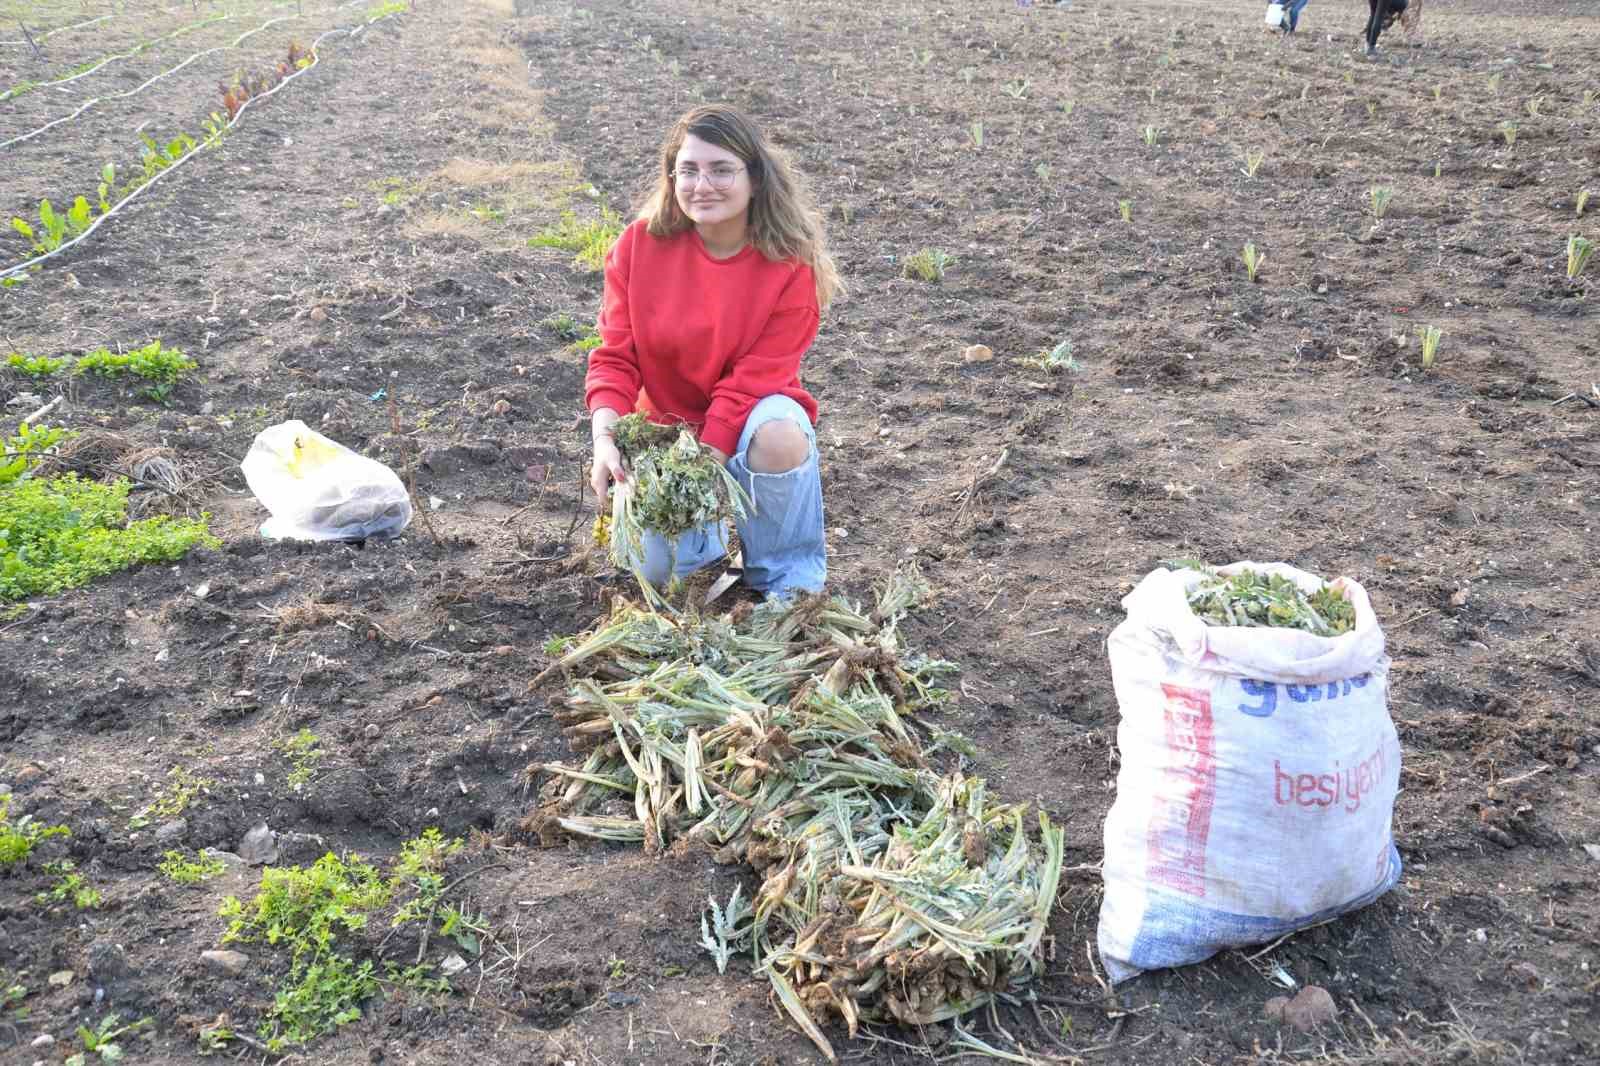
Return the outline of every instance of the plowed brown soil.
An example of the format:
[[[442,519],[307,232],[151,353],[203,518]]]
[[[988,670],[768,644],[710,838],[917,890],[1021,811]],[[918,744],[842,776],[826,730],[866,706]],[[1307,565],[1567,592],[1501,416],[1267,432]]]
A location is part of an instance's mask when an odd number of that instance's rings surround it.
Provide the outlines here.
[[[0,1061],[59,1062],[76,1049],[72,1029],[111,1013],[155,1019],[154,1035],[124,1041],[131,1061],[190,1062],[198,1028],[224,1011],[248,1035],[267,1009],[283,960],[256,946],[242,976],[215,975],[199,959],[221,937],[220,898],[251,890],[256,870],[182,888],[155,871],[168,847],[232,849],[259,820],[281,833],[287,863],[350,850],[387,863],[426,825],[473,839],[455,892],[493,931],[445,998],[391,990],[300,1061],[726,1064],[817,1060],[738,961],[722,977],[695,942],[705,896],[727,897],[741,870],[587,842],[540,850],[513,832],[534,801],[521,771],[567,754],[542,692],[528,692],[549,638],[583,629],[624,582],[587,551],[581,359],[548,320],[594,316],[601,280],[525,240],[569,211],[630,210],[670,120],[698,100],[728,100],[753,112],[815,182],[848,283],[804,368],[819,401],[833,588],[861,597],[899,561],[917,558],[940,594],[905,626],[910,644],[963,666],[959,698],[938,719],[979,746],[973,768],[1009,799],[1037,801],[1067,827],[1069,849],[1046,995],[1068,1004],[1045,1022],[1014,1008],[973,1021],[985,1038],[1092,1063],[1372,1062],[1592,1063],[1600,1052],[1600,864],[1582,846],[1600,844],[1600,615],[1595,601],[1600,479],[1600,262],[1568,283],[1567,235],[1600,236],[1600,16],[1578,0],[1428,0],[1421,48],[1393,32],[1376,62],[1357,54],[1365,4],[1316,0],[1291,44],[1265,32],[1259,3],[728,2],[421,3],[355,37],[330,42],[323,62],[79,248],[0,296],[0,331],[12,349],[57,356],[160,338],[195,355],[201,370],[161,408],[109,383],[0,381],[8,426],[60,391],[59,423],[86,432],[107,463],[132,448],[170,447],[186,478],[180,499],[136,491],[141,507],[208,510],[225,546],[36,603],[0,624],[0,778],[20,812],[73,830],[44,854],[70,857],[106,900],[93,911],[35,901],[52,882],[36,864],[0,877],[0,968],[25,987],[27,1015],[0,1023]],[[1093,951],[1102,819],[1114,795],[1116,709],[1102,644],[1132,583],[1164,557],[1282,559],[1365,583],[1391,638],[1392,704],[1407,758],[1396,820],[1404,884],[1371,908],[1271,947],[1143,977],[1103,1000]],[[237,467],[255,432],[291,416],[414,475],[428,514],[395,543],[267,544]],[[7,212],[91,192],[101,163],[135,163],[137,125],[196,131],[238,59],[3,152]],[[1278,969],[1333,993],[1341,1018],[1318,1034],[1287,1032],[1261,1017]],[[855,1062],[922,1062],[946,1031],[833,1035]],[[180,822],[128,824],[175,766],[213,782]],[[0,103],[5,130],[22,131],[95,90],[88,84]],[[95,48],[68,33],[46,41],[47,65],[5,48],[11,81],[78,65]],[[364,10],[306,3],[306,23],[261,39],[260,61]],[[299,790],[279,744],[306,728],[328,754]],[[955,257],[942,282],[906,280],[900,261],[923,247]],[[1047,373],[1016,362],[1069,339],[1079,370]],[[373,930],[365,949],[410,965],[419,938]],[[1422,372],[1416,330],[1443,329],[1436,365]],[[127,61],[147,77],[177,60],[169,50]],[[1240,261],[1246,242],[1268,256],[1254,284]],[[0,261],[27,252],[8,228]],[[1394,193],[1379,222],[1370,189]]]

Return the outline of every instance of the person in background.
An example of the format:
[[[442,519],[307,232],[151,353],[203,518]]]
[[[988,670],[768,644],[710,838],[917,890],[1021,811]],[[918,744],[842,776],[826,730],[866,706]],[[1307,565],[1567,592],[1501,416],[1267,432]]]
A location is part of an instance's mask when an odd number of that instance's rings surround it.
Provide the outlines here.
[[[1409,39],[1420,43],[1420,19],[1423,0],[1369,0],[1369,18],[1366,29],[1367,55],[1372,56],[1376,54],[1378,38],[1381,32],[1390,28],[1397,19],[1402,23]]]
[[[1310,0],[1284,0],[1284,13],[1283,18],[1279,25],[1285,36],[1294,35],[1297,31],[1299,16]]]
[[[686,423],[751,496],[754,512],[738,523],[745,584],[772,597],[822,590],[826,576],[824,517],[814,424],[818,405],[799,380],[800,363],[818,332],[821,312],[843,286],[826,244],[822,220],[799,173],[746,115],[727,105],[697,106],[678,120],[664,139],[655,186],[639,216],[622,234],[606,259],[603,303],[597,324],[602,343],[591,353],[585,388],[593,439],[591,485],[603,510],[611,483],[624,484],[628,475],[611,432],[621,415],[639,410],[658,423]],[[638,569],[653,586],[712,564],[728,553],[727,531],[718,522],[669,542],[649,537]]]

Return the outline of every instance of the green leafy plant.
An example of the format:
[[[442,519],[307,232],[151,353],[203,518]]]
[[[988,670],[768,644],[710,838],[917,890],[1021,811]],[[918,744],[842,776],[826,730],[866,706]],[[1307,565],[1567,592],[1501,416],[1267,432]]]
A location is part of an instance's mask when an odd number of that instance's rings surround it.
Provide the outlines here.
[[[1245,166],[1243,170],[1247,177],[1254,178],[1266,157],[1264,150],[1258,148],[1247,150],[1245,154]]]
[[[1543,100],[1542,96],[1536,95],[1525,102],[1525,108],[1530,118],[1538,118]]]
[[[1144,144],[1148,147],[1154,147],[1157,145],[1160,132],[1156,126],[1148,124],[1143,127],[1141,136]]]
[[[558,226],[546,229],[528,240],[531,246],[554,248],[575,253],[574,264],[590,271],[603,270],[606,256],[624,228],[621,217],[603,206],[599,218],[580,222],[573,211],[564,212]]]
[[[1582,189],[1578,193],[1575,199],[1575,217],[1581,217],[1584,213],[1590,194],[1589,189]]]
[[[215,783],[212,779],[198,777],[182,766],[175,766],[168,772],[168,784],[157,787],[152,801],[129,819],[129,827],[136,829],[145,827],[154,820],[168,819],[176,817],[184,812],[198,795],[209,790]]]
[[[1502,72],[1494,72],[1488,79],[1488,87],[1491,93],[1498,93],[1502,78]]]
[[[1516,123],[1508,120],[1501,123],[1498,129],[1505,141],[1508,148],[1514,147],[1518,134],[1518,127]]]
[[[6,969],[0,979],[0,1025],[11,1026],[19,1025],[27,1020],[29,1012],[27,1007],[21,1005],[28,994],[26,986],[21,983],[20,976],[26,976],[26,970],[19,976]]]
[[[1129,199],[1119,199],[1118,205],[1119,216],[1123,222],[1131,224],[1133,220],[1133,212],[1132,214],[1133,202]]]
[[[972,146],[976,149],[981,150],[984,145],[984,126],[982,122],[976,120],[971,123],[968,133]]]
[[[198,1054],[203,1057],[227,1051],[229,1044],[235,1041],[236,1037],[233,1030],[220,1020],[216,1024],[200,1028],[198,1035]]]
[[[1418,334],[1421,344],[1421,366],[1424,371],[1431,369],[1436,357],[1439,344],[1443,335],[1443,331],[1433,325],[1418,328]]]
[[[319,737],[302,727],[297,733],[274,743],[274,747],[288,758],[292,767],[285,781],[296,792],[309,782],[326,753],[320,746]]]
[[[381,18],[408,10],[408,4],[403,0],[388,0],[379,3],[368,9],[365,20],[369,23]]]
[[[1246,268],[1248,280],[1252,283],[1256,281],[1258,273],[1268,258],[1264,252],[1258,252],[1253,242],[1245,244],[1242,254],[1242,259]]]
[[[572,637],[557,635],[549,638],[543,645],[543,652],[550,657],[557,657],[564,653],[572,641]]]
[[[955,259],[940,249],[925,248],[903,259],[902,274],[909,279],[931,282],[942,280],[949,267],[954,264]]]
[[[11,799],[9,795],[0,795],[0,868],[14,867],[26,861],[37,844],[54,837],[70,837],[70,831],[65,825],[49,826],[40,825],[27,814],[12,822],[9,812]]]
[[[87,882],[76,870],[75,864],[69,858],[45,864],[44,873],[59,880],[49,889],[36,894],[37,901],[44,904],[70,901],[79,910],[98,908],[104,900],[101,893]]]
[[[1002,91],[1014,99],[1023,99],[1031,85],[1031,80],[1019,78],[1002,86]]]
[[[1053,373],[1063,370],[1073,373],[1081,372],[1082,366],[1075,361],[1073,354],[1074,349],[1073,342],[1069,339],[1061,342],[1050,349],[1044,350],[1033,356],[1019,358],[1017,362],[1021,365],[1048,373]]]
[[[714,897],[708,896],[710,923],[705,913],[701,914],[702,947],[711,954],[720,974],[726,972],[727,964],[742,942],[748,940],[753,932],[755,916],[751,904],[741,899],[742,886],[736,885],[726,908],[720,907]]]
[[[60,443],[77,435],[60,427],[52,427],[22,423],[16,435],[4,441],[4,450],[0,457],[0,487],[13,483],[27,476],[34,465]]]
[[[1595,249],[1595,243],[1588,239],[1577,235],[1570,235],[1567,247],[1567,276],[1569,280],[1575,281],[1585,269]]]
[[[258,1030],[273,1051],[306,1042],[360,1017],[360,1003],[378,989],[372,961],[357,961],[339,951],[339,938],[366,928],[371,912],[388,904],[392,890],[373,867],[353,857],[345,861],[330,852],[309,867],[265,868],[257,895],[248,904],[231,895],[224,900],[218,913],[229,920],[222,942],[263,942],[289,950],[291,969],[275,991],[274,1001]]]
[[[199,365],[179,349],[166,347],[157,339],[142,347],[125,352],[113,352],[104,347],[80,357],[74,369],[75,374],[93,374],[98,376],[116,378],[128,376],[136,377],[148,383],[140,394],[158,402],[165,402],[181,378]]]
[[[1382,220],[1393,197],[1393,188],[1381,186],[1374,186],[1369,191],[1369,195],[1372,212],[1375,219]]]
[[[153,1028],[153,1019],[146,1018],[124,1025],[119,1014],[110,1014],[92,1029],[82,1025],[77,1028],[77,1036],[85,1049],[68,1057],[65,1061],[65,1066],[87,1066],[91,1056],[96,1057],[102,1062],[116,1062],[124,1058],[124,1052],[117,1039]]]
[[[1072,99],[1068,99],[1061,102],[1061,108],[1065,116],[1069,117],[1073,114],[1076,105],[1076,101]]]
[[[223,861],[204,851],[200,852],[195,860],[188,860],[182,851],[168,849],[163,860],[158,866],[158,870],[174,883],[187,885],[201,883],[225,872],[226,866]]]
[[[1041,162],[1035,166],[1035,175],[1042,184],[1048,184],[1050,180],[1053,170],[1049,163]]]
[[[1442,101],[1442,94],[1443,88],[1442,84],[1437,84],[1432,87],[1433,100],[1437,103]]]
[[[976,74],[975,68],[968,66],[960,69],[957,73],[966,85],[970,87]]]
[[[76,236],[88,228],[92,218],[90,206],[84,197],[78,196],[66,212],[57,212],[49,199],[41,200],[38,211],[39,229],[35,228],[22,218],[13,217],[12,226],[21,235],[32,243],[32,250],[35,255],[43,255],[58,249],[69,237]]]
[[[46,357],[31,357],[21,353],[12,353],[7,356],[6,363],[10,369],[32,379],[39,380],[52,376],[61,370],[67,364],[65,359]]]
[[[130,523],[126,511],[131,482],[121,477],[108,484],[83,480],[73,473],[47,478],[32,477],[32,468],[47,447],[66,436],[60,429],[26,427],[6,442],[6,463],[0,466],[0,600],[14,601],[80,587],[95,578],[144,563],[178,559],[197,546],[220,547],[220,542],[209,534],[207,514],[192,520],[162,515]]]
[[[600,346],[603,342],[602,337],[594,327],[589,327],[586,332],[573,341],[570,347],[575,351],[582,354],[587,354]]]

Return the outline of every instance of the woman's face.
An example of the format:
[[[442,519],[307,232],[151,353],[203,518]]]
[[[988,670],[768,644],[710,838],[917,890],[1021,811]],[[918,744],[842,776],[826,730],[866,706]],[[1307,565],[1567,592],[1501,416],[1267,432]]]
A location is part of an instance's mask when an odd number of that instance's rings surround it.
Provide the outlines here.
[[[750,177],[745,164],[735,153],[689,134],[675,156],[674,168],[675,172],[674,189],[678,205],[685,215],[700,228],[730,223],[747,223],[751,191]]]

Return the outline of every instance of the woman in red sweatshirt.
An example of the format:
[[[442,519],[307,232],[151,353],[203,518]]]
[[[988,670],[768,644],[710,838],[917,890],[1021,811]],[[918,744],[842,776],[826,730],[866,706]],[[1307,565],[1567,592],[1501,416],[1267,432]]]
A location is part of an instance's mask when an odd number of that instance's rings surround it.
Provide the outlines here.
[[[814,424],[818,406],[799,381],[800,361],[817,334],[821,310],[842,285],[825,243],[821,217],[796,171],[747,116],[729,106],[711,105],[693,109],[676,123],[663,142],[658,180],[638,219],[625,230],[606,260],[604,299],[597,326],[603,343],[591,353],[585,388],[594,444],[591,484],[603,508],[610,484],[627,476],[610,430],[621,414],[639,410],[662,423],[687,423],[751,495],[755,512],[739,523],[746,585],[773,596],[821,590],[826,577],[823,511]],[[713,563],[727,553],[727,530],[715,523],[669,542],[648,537],[640,569],[655,586]]]

